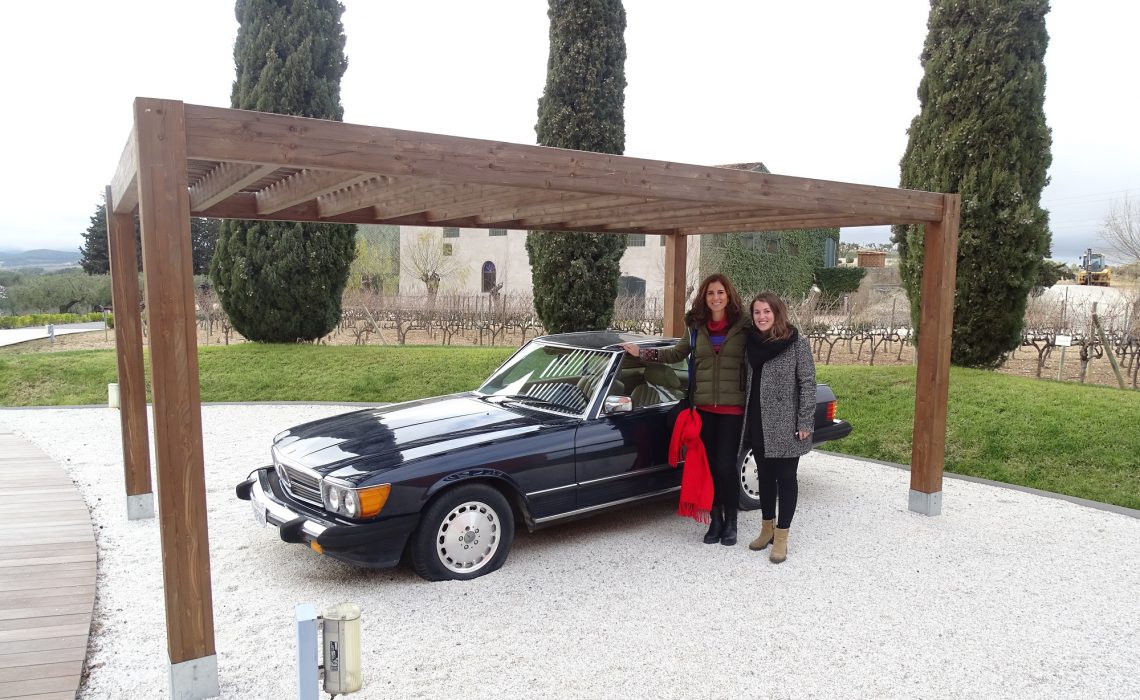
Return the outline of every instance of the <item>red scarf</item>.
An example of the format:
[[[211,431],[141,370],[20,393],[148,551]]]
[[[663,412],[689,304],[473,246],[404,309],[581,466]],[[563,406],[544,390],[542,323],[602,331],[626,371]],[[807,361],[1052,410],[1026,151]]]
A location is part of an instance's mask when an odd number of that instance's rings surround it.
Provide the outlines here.
[[[685,448],[684,465],[678,514],[684,517],[690,517],[702,523],[709,523],[714,491],[709,464],[704,446],[700,438],[701,418],[696,410],[688,409],[681,412],[677,419],[670,443],[668,459],[670,464],[675,467],[682,461],[681,450]]]

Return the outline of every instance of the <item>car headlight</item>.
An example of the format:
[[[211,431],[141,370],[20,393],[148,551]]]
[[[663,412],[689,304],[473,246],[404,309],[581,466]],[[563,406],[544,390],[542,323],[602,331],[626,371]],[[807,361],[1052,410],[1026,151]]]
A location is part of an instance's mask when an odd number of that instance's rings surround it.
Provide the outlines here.
[[[385,505],[391,490],[391,484],[385,484],[360,488],[355,488],[343,483],[339,483],[326,478],[321,480],[321,487],[322,499],[326,508],[334,513],[356,519],[366,519],[374,517],[379,514]]]

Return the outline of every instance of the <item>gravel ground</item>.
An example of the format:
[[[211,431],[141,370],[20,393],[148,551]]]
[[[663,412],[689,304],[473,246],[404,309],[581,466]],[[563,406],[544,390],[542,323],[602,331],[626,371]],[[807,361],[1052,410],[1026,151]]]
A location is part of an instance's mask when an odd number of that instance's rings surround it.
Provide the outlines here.
[[[645,505],[530,534],[521,531],[503,570],[471,582],[425,583],[405,568],[376,572],[356,570],[277,539],[275,530],[256,527],[247,503],[235,500],[233,486],[266,460],[270,437],[289,425],[343,411],[343,406],[208,406],[203,409],[216,638],[223,698],[295,698],[294,605],[353,601],[363,606],[364,698],[641,697],[667,698],[944,697],[1074,698],[1140,697],[1140,520],[1060,500],[956,479],[945,481],[943,516],[930,519],[907,511],[908,474],[898,468],[816,452],[800,463],[801,501],[790,540],[789,561],[778,566],[744,547],[704,546],[699,525],[675,516],[671,501]],[[90,505],[100,549],[98,592],[83,698],[164,697],[167,669],[158,522],[126,521],[117,412],[105,408],[0,410],[0,423],[40,446],[67,469]],[[747,543],[759,526],[759,514],[741,513],[742,540]]]
[[[39,326],[14,329],[0,329],[0,346],[14,345],[35,340],[46,339],[50,338],[48,326]],[[78,333],[88,333],[92,331],[105,329],[105,324],[101,321],[95,322],[56,325],[54,329],[55,337]]]

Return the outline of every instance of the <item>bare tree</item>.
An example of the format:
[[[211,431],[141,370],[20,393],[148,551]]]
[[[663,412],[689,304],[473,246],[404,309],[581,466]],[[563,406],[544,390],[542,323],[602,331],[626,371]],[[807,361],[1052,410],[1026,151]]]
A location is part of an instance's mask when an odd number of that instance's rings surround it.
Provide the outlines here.
[[[1100,235],[1107,245],[1119,254],[1135,261],[1140,261],[1140,203],[1133,202],[1126,193],[1122,199],[1114,202],[1106,215],[1100,231]]]
[[[445,279],[456,274],[460,269],[460,265],[456,258],[452,257],[448,248],[452,244],[444,244],[440,235],[434,232],[424,232],[419,234],[413,242],[409,244],[405,252],[401,257],[401,263],[407,272],[424,283],[429,298],[433,299],[439,291],[441,282]]]

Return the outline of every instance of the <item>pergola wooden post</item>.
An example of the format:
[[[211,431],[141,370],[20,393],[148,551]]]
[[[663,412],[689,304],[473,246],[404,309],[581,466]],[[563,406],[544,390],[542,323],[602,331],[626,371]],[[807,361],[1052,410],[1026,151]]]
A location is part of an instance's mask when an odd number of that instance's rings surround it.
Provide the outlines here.
[[[138,262],[135,245],[133,217],[130,213],[116,213],[113,208],[111,186],[106,187],[106,206],[109,260],[111,273],[120,399],[120,409],[128,519],[150,519],[155,515],[151,483],[149,451],[138,278]]]
[[[214,637],[202,437],[196,325],[194,307],[184,108],[181,102],[139,98],[135,103],[134,113],[137,142],[137,193],[141,224],[147,315],[149,320],[159,511],[167,624],[170,692],[171,698],[205,698],[219,695]]]
[[[218,694],[212,614],[189,223],[189,216],[237,219],[627,233],[666,235],[664,332],[675,337],[683,332],[688,236],[711,233],[893,224],[926,224],[928,232],[916,402],[911,509],[933,515],[940,506],[958,218],[957,196],[448,136],[139,98],[135,102],[135,124],[112,181],[108,203],[119,243],[136,206],[141,213],[147,306],[150,329],[157,473],[172,696],[196,699]],[[141,376],[141,361],[128,340],[119,345],[121,384]],[[124,454],[141,444],[136,424],[123,425]],[[129,292],[116,290],[116,320],[131,315]],[[140,415],[133,408],[124,410],[124,418]]]
[[[687,238],[677,233],[665,235],[663,308],[664,314],[663,334],[667,337],[679,337],[684,335],[684,307],[686,299]]]
[[[925,226],[922,297],[916,377],[916,397],[912,449],[909,509],[927,515],[941,514],[951,340],[953,321],[960,195],[945,195],[942,219]]]

